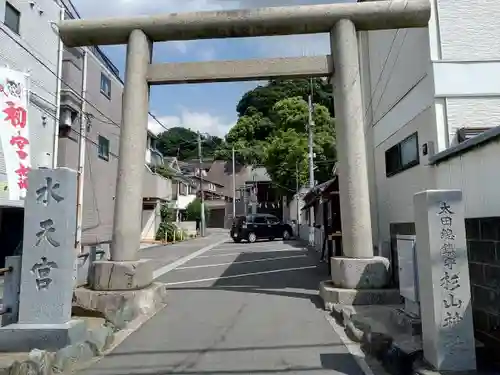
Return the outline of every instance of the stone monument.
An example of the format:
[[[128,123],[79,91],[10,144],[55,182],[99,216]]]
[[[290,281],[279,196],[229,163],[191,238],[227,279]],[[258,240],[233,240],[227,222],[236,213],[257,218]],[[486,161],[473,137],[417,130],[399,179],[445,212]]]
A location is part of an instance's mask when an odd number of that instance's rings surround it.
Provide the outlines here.
[[[464,208],[461,190],[429,190],[414,195],[414,208],[417,242],[417,257],[424,357],[432,366],[441,371],[472,371],[476,369],[475,341],[473,327],[469,272],[465,233]]]
[[[75,171],[67,168],[33,170],[29,172],[29,186],[25,200],[25,210],[19,305],[19,316],[18,323],[5,326],[0,329],[0,351],[22,351],[34,349],[59,349],[83,338],[86,331],[85,322],[71,319],[73,287],[73,268],[76,256],[75,250],[77,175]]]

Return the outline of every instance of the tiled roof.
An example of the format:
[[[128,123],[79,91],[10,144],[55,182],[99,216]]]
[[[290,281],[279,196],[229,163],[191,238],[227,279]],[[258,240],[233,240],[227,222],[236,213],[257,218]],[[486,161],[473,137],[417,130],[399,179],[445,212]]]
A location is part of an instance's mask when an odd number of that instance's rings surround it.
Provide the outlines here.
[[[265,182],[270,182],[271,180],[270,176],[269,176],[265,167],[252,167],[250,178],[248,181]]]

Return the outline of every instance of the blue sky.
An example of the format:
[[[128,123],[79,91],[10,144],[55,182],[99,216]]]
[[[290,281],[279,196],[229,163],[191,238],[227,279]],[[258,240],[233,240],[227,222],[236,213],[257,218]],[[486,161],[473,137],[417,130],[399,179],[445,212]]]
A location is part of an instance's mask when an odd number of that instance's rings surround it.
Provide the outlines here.
[[[152,88],[150,109],[166,127],[182,126],[219,136],[223,136],[237,120],[236,105],[243,94],[257,85],[259,82],[237,82],[231,83],[192,85],[158,86]],[[235,39],[158,43],[154,46],[154,62],[177,62],[256,58],[265,57],[296,56],[323,54],[329,53],[329,44],[327,35],[306,35],[300,36]],[[337,2],[334,0],[71,0],[84,18],[90,18],[178,12],[246,8],[269,6],[319,4]],[[124,73],[125,50],[124,46],[114,46],[104,48],[111,60]],[[152,130],[158,131],[163,129],[151,121]]]

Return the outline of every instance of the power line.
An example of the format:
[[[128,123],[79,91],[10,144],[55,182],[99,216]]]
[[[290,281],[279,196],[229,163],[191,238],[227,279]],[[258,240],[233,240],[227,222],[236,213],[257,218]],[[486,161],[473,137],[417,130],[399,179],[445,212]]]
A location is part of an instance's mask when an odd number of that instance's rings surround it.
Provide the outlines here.
[[[33,51],[32,51],[15,38],[6,32],[5,30],[1,29],[4,33],[6,35],[26,52],[30,55],[40,64],[59,80],[72,90],[73,94],[80,100],[85,102],[97,111],[100,115],[109,120],[109,124],[113,125],[120,128],[120,124],[119,124],[112,119],[106,115],[98,108],[92,103],[88,100],[82,97],[81,94],[78,94],[74,87],[60,77],[59,77],[57,72],[56,72],[37,56],[33,52],[34,50],[37,54],[41,55],[39,51],[32,46],[27,43],[23,38],[23,40]],[[168,130],[168,128],[154,115],[149,111],[148,113],[163,129]],[[41,85],[36,85],[57,99],[57,94],[51,92],[46,89]],[[12,61],[11,60],[0,54],[0,57],[8,61]],[[105,124],[107,122],[101,121]]]
[[[408,30],[405,30],[405,33],[402,39],[402,41],[395,58],[390,73],[391,73],[387,79],[374,111],[375,112],[377,111],[382,101],[383,97],[384,94],[389,84],[390,80],[392,76],[392,72],[397,64],[401,52],[404,45],[404,43],[408,34]]]
[[[370,100],[366,108],[363,118],[364,123],[369,112],[371,108],[373,111],[373,100],[379,84],[380,84],[382,77],[390,57],[393,48],[398,35],[401,29],[397,29],[392,40],[388,53],[385,59],[380,73],[374,88],[372,91],[370,88]],[[396,57],[395,62],[389,72],[386,84],[380,95],[379,100],[377,105],[377,109],[381,101],[386,90],[394,68],[402,48],[405,39],[408,32],[407,29],[404,38],[403,36],[403,41],[399,50]],[[407,0],[403,10],[405,10],[409,4],[409,0]],[[388,6],[390,9],[391,4],[396,0],[391,0]]]

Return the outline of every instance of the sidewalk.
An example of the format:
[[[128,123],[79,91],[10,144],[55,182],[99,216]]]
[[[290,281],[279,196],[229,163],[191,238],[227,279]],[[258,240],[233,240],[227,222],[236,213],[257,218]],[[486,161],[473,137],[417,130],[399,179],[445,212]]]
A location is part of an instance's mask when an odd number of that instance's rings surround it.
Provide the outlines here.
[[[317,254],[308,251],[299,245],[280,241],[236,244],[229,240],[218,245],[159,277],[158,281],[166,283],[169,289],[168,306],[136,331],[110,354],[79,375],[100,375],[229,374],[322,374],[366,375],[357,363],[358,358],[352,356],[337,334],[321,308],[317,290],[319,281],[326,277],[324,267],[317,267]]]
[[[206,246],[228,237],[227,231],[216,230],[211,232],[209,232],[207,236],[203,238],[198,238],[174,244],[164,245],[154,245],[146,248],[140,249],[140,253],[139,258],[152,259],[158,260],[154,269],[159,269],[188,255]],[[0,303],[4,290],[4,277],[0,277]]]

